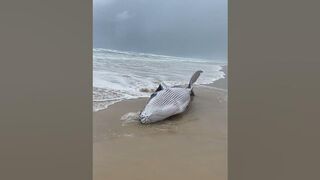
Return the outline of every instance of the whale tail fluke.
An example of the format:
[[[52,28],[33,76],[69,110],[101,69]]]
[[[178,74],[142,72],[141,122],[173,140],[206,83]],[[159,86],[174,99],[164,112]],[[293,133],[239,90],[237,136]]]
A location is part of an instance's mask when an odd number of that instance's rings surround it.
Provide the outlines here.
[[[203,71],[201,70],[199,70],[195,72],[191,78],[187,87],[188,88],[192,88],[192,86],[196,81],[199,77],[200,75]]]

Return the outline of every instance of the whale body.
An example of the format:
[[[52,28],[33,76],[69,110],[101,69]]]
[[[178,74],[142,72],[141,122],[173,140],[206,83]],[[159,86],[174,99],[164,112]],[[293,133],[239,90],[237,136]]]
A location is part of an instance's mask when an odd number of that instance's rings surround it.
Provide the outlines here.
[[[193,88],[193,84],[198,78],[203,71],[200,70],[195,72],[191,78],[189,83],[187,87],[178,87],[180,86],[169,87],[163,83],[161,83],[154,93],[150,97],[145,107],[141,112],[139,116],[139,121],[143,124],[153,123],[159,121],[166,119],[174,115],[179,114],[185,111],[190,103],[191,99],[191,96],[194,96]]]

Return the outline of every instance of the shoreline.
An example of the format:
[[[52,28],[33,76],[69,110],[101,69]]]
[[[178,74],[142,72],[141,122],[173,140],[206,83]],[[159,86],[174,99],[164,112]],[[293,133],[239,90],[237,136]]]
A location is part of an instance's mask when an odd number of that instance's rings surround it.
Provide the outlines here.
[[[221,70],[220,71],[224,72],[225,76],[226,77],[217,80],[210,84],[211,86],[227,90],[228,88],[228,67],[227,65],[223,65]]]
[[[206,87],[213,87],[218,89],[222,89],[227,91],[228,85],[227,86],[228,82],[227,65],[223,65],[221,70],[220,71],[224,72],[225,76],[226,77],[217,80],[213,82],[208,84],[203,84],[197,85],[195,86]],[[109,108],[114,105],[122,102],[136,100],[143,99],[147,99],[150,97],[135,97],[137,98],[126,99],[120,100],[113,103],[109,105],[105,108],[104,108],[97,110],[93,110],[93,113],[100,112],[98,111],[103,111]]]
[[[148,98],[140,98],[121,101],[111,105],[107,108],[93,113],[93,170],[94,180],[116,179],[135,179],[139,180],[150,179],[158,180],[169,179],[179,179],[192,180],[197,178],[206,179],[227,180],[227,89],[223,90],[219,84],[213,83],[205,86],[194,86],[195,96],[190,107],[185,113],[155,124],[143,125],[135,120],[130,119],[121,120],[124,115],[129,116],[134,115],[140,110],[142,110]],[[222,80],[226,84],[227,76],[225,71],[226,76]]]

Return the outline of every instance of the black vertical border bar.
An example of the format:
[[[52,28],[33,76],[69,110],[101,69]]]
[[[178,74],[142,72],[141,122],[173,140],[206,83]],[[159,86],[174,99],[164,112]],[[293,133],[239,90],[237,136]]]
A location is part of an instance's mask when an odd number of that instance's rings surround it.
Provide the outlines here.
[[[0,90],[0,179],[14,180],[18,179],[31,180],[92,180],[92,63],[92,1],[74,0],[63,1],[65,0],[44,1],[36,0],[21,1],[1,0],[0,5]]]
[[[286,180],[319,179],[320,145],[319,141],[320,135],[319,97],[320,87],[320,59],[319,50],[320,36],[319,9],[320,1],[276,0],[229,0],[229,70],[228,145],[229,180]]]

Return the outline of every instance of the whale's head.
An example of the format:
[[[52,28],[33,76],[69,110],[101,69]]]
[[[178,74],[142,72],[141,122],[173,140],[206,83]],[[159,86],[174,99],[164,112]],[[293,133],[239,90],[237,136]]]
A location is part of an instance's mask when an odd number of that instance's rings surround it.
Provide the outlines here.
[[[146,124],[156,122],[165,119],[170,116],[174,114],[173,113],[171,109],[175,107],[174,106],[173,102],[163,98],[164,93],[168,93],[168,90],[161,90],[163,91],[159,91],[152,94],[145,107],[141,112],[139,116],[139,120],[142,124]]]
[[[158,121],[159,121],[166,118],[167,114],[163,109],[164,109],[163,105],[157,105],[151,102],[151,98],[155,98],[156,97],[151,97],[149,101],[145,107],[141,112],[139,116],[139,119],[142,124],[146,124],[151,123]]]

